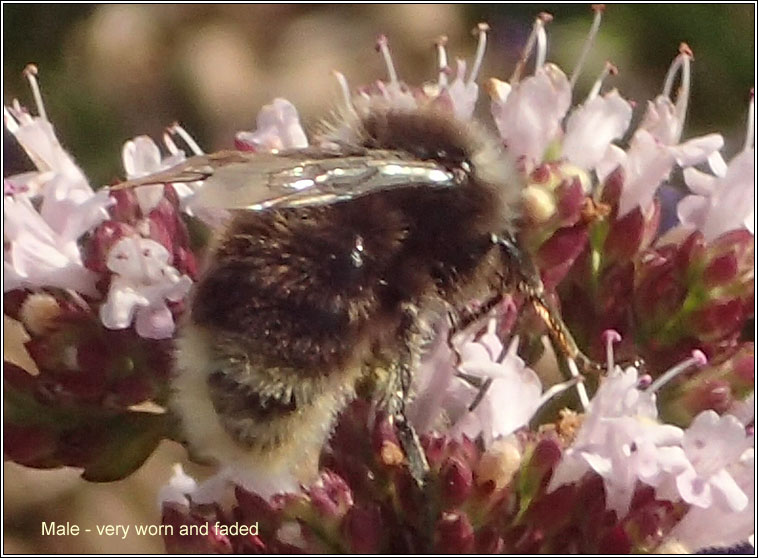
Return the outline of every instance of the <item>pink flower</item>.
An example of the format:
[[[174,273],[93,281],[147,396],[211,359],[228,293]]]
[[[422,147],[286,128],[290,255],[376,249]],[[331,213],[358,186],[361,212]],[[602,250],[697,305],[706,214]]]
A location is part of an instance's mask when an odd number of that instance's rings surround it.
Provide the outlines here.
[[[165,300],[176,302],[182,299],[188,292],[192,282],[188,276],[182,275],[169,264],[170,255],[164,246],[152,240],[133,236],[121,239],[112,247],[108,255],[107,268],[115,274],[112,279],[107,301],[100,308],[101,321],[108,329],[123,329],[128,327],[134,319],[137,333],[142,337],[160,339],[171,337],[175,327],[171,311],[166,304]]]
[[[439,58],[439,98],[449,98],[455,116],[461,119],[470,119],[473,115],[478,97],[479,87],[476,82],[482,62],[486,48],[487,32],[490,28],[485,24],[479,24],[477,28],[479,41],[475,57],[470,74],[466,76],[467,65],[464,59],[456,59],[456,74],[452,83],[448,84],[447,79],[447,74],[449,70],[447,63],[447,54],[445,50],[445,41],[441,40],[438,44]]]

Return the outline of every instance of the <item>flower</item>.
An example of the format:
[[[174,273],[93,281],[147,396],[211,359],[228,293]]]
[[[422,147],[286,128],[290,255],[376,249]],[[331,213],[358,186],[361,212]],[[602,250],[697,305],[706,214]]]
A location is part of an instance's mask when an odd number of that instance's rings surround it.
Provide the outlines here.
[[[675,426],[657,423],[654,395],[642,392],[637,387],[639,380],[637,369],[629,367],[626,371],[617,370],[603,382],[591,402],[591,406],[572,446],[567,449],[550,482],[548,490],[552,491],[565,484],[578,481],[587,471],[592,470],[603,478],[606,492],[607,507],[615,511],[620,519],[627,514],[638,479],[654,485],[663,472],[685,467],[683,458],[674,448],[682,440],[683,432]]]
[[[689,95],[691,52],[684,43],[680,48],[680,54],[673,62],[666,79],[663,94],[647,104],[647,110],[630,143],[629,149],[625,152],[617,146],[610,146],[603,160],[598,166],[598,177],[601,182],[617,167],[623,171],[624,184],[619,202],[618,216],[622,217],[639,206],[644,214],[648,214],[656,189],[669,174],[675,163],[683,167],[689,167],[704,161],[723,146],[723,138],[718,134],[711,134],[689,140],[683,144],[678,143],[683,129]],[[682,84],[675,104],[671,101],[670,96],[674,77],[681,68]]]
[[[109,216],[106,209],[112,202],[105,190],[94,194],[84,175],[67,152],[62,148],[46,115],[36,79],[36,67],[30,65],[25,71],[34,93],[40,115],[34,118],[14,100],[12,107],[4,107],[5,125],[20,143],[37,167],[37,171],[6,178],[4,202],[5,231],[4,268],[5,272],[4,291],[20,288],[53,287],[72,290],[89,295],[97,294],[94,284],[96,279],[83,265],[78,240]],[[32,205],[31,198],[41,198],[38,208]]]
[[[4,291],[25,288],[49,287],[74,290],[79,293],[93,296],[98,293],[95,287],[96,275],[84,267],[78,241],[79,237],[103,218],[100,213],[108,204],[106,192],[79,206],[74,204],[69,207],[70,211],[58,215],[59,219],[68,221],[62,234],[54,230],[35,209],[29,199],[23,196],[4,196],[5,239],[4,258]]]
[[[272,103],[263,107],[257,117],[257,128],[255,132],[238,132],[235,137],[235,144],[238,149],[246,151],[274,151],[297,148],[303,148],[308,146],[308,141],[300,122],[296,108],[288,100],[281,98],[276,98]]]
[[[197,484],[195,480],[184,472],[183,467],[178,463],[173,466],[173,473],[168,483],[159,489],[158,498],[159,505],[161,506],[165,503],[170,502],[186,506],[190,503],[188,496],[191,496],[197,488]]]
[[[707,242],[735,228],[735,224],[743,227],[754,235],[754,200],[755,156],[754,149],[746,147],[726,165],[718,152],[708,160],[715,177],[692,168],[687,168],[684,172],[685,181],[694,194],[685,197],[677,204],[677,213],[683,227],[701,231]]]
[[[531,169],[543,159],[549,144],[556,139],[561,131],[560,123],[571,105],[571,90],[568,79],[561,69],[551,63],[537,68],[534,75],[512,86],[500,82],[490,85],[490,93],[493,97],[492,108],[493,117],[507,149],[516,159],[520,159],[526,169]]]
[[[660,487],[657,496],[675,501],[679,497],[663,490],[671,476],[684,474],[691,467],[686,453],[682,448],[685,433],[677,426],[659,423],[655,393],[662,385],[694,364],[704,362],[701,353],[670,370],[645,390],[641,390],[638,370],[632,366],[624,370],[613,363],[612,343],[622,340],[616,332],[607,332],[608,374],[591,401],[589,409],[572,445],[567,449],[550,482],[547,491],[553,491],[563,485],[576,482],[590,469],[603,478],[606,494],[607,507],[615,511],[618,518],[624,517],[628,511],[639,481],[651,486]]]
[[[566,124],[566,130],[562,145],[562,155],[574,164],[588,170],[593,170],[601,160],[612,141],[621,138],[629,126],[632,115],[632,107],[630,103],[621,97],[615,89],[604,95],[600,95],[593,89],[584,104],[574,109],[568,117]]]
[[[107,301],[100,307],[100,317],[106,327],[112,329],[122,329],[128,327],[134,319],[137,333],[143,337],[157,339],[169,338],[174,330],[174,322],[171,311],[164,301],[179,301],[186,295],[192,283],[188,276],[179,274],[177,270],[169,264],[170,254],[166,248],[153,240],[133,236],[121,239],[112,247],[108,255],[107,268],[115,274],[112,279]]]
[[[461,363],[457,369],[466,377],[479,378],[489,383],[489,388],[475,407],[471,408],[480,391],[460,378],[455,378],[448,391],[449,407],[459,406],[464,409],[458,419],[453,421],[452,433],[474,439],[481,434],[486,445],[490,446],[497,438],[505,436],[526,425],[542,403],[542,385],[536,373],[525,365],[524,361],[516,354],[519,341],[518,336],[514,337],[506,352],[495,332],[496,320],[489,321],[487,331],[479,340],[466,342],[460,348]]]
[[[729,464],[724,471],[724,478],[727,474],[735,483],[730,490],[737,495],[737,490],[745,496],[745,506],[738,511],[720,506],[712,506],[708,507],[692,506],[682,519],[675,525],[667,537],[667,541],[675,541],[691,552],[695,550],[710,547],[728,547],[742,543],[754,535],[754,510],[755,459],[754,448],[744,450],[737,460]],[[744,511],[750,509],[750,514]]]
[[[676,495],[688,503],[701,508],[709,508],[714,505],[723,512],[738,512],[744,509],[749,499],[736,482],[727,469],[731,465],[737,463],[743,454],[751,445],[751,439],[746,435],[744,426],[734,417],[730,415],[720,416],[711,409],[699,414],[684,434],[681,444],[688,461],[686,468],[675,476],[675,494],[673,485],[659,487],[659,494],[673,500]]]
[[[54,182],[63,182],[69,184],[69,189],[78,190],[92,195],[92,191],[82,171],[76,165],[71,157],[62,147],[56,136],[52,125],[48,119],[36,79],[37,69],[35,65],[28,65],[24,72],[33,91],[39,116],[34,117],[14,99],[10,107],[4,105],[4,124],[24,149],[37,168],[37,172],[32,172],[6,178],[6,190],[10,189],[14,193],[22,193],[33,197],[45,192],[48,185]]]
[[[444,308],[429,307],[436,339],[425,350],[401,415],[380,407],[385,370],[365,374],[355,386],[356,399],[342,411],[319,457],[319,480],[305,487],[288,468],[273,468],[243,452],[199,484],[178,467],[159,495],[164,524],[176,530],[165,538],[168,550],[255,553],[332,552],[403,552],[590,553],[645,552],[676,544],[692,549],[739,543],[752,535],[754,346],[742,334],[753,311],[752,161],[754,132],[750,123],[743,151],[726,164],[720,153],[723,141],[718,133],[682,141],[690,84],[691,52],[683,45],[666,76],[662,93],[647,104],[639,127],[629,131],[634,106],[615,90],[600,91],[615,68],[608,63],[583,102],[572,104],[573,90],[600,23],[602,7],[595,7],[595,19],[576,68],[569,74],[547,60],[546,14],[540,14],[509,82],[490,80],[491,112],[508,156],[518,159],[523,203],[513,239],[521,253],[503,272],[503,298],[484,328],[478,320],[465,332],[451,332]],[[31,68],[27,70],[39,116],[33,117],[15,101],[4,110],[6,125],[29,154],[38,170],[5,179],[7,313],[27,328],[23,342],[36,376],[11,363],[6,380],[8,455],[14,461],[36,467],[78,466],[90,480],[115,480],[133,472],[163,438],[174,437],[172,415],[165,412],[175,326],[196,270],[199,235],[190,235],[183,213],[198,183],[177,183],[96,193],[53,134]],[[478,25],[478,48],[469,72],[461,59],[450,68],[444,37],[437,42],[437,81],[417,87],[400,81],[384,35],[376,45],[386,65],[388,77],[352,92],[342,74],[344,128],[323,131],[314,144],[336,147],[369,106],[392,110],[439,110],[469,121],[476,107],[488,26]],[[256,130],[236,135],[238,149],[270,153],[309,146],[295,106],[279,97],[259,112]],[[204,155],[193,139],[176,123],[163,136],[167,156],[152,139],[141,135],[125,144],[122,155],[127,178],[138,180],[186,161],[173,139],[182,138],[192,155]],[[659,238],[660,186],[678,165],[693,194],[678,204],[681,225]],[[612,325],[624,333],[605,332],[607,375],[587,378],[602,350],[599,331]],[[541,406],[570,387],[578,390],[578,410]],[[413,422],[428,466],[421,484],[416,473],[425,460],[411,451],[405,418]],[[645,357],[646,367],[618,365],[612,343],[620,341],[619,354]],[[254,535],[231,535],[232,525],[257,522]],[[555,360],[567,367],[573,379],[542,388],[561,371]],[[463,323],[480,303],[470,300],[457,317]],[[536,56],[533,75],[523,76],[531,52]],[[543,313],[558,307],[569,329],[552,316]],[[398,292],[380,299],[381,307],[396,303]],[[551,324],[552,353],[545,337],[545,320]],[[180,536],[180,527],[198,528],[198,535]],[[38,288],[66,289],[70,292],[26,292]],[[713,175],[692,168],[707,161]],[[192,196],[201,217],[203,196]],[[542,281],[527,271],[533,262]],[[216,223],[227,216],[205,214]]]
[[[456,371],[452,364],[452,353],[442,340],[430,352],[430,356],[415,378],[417,394],[408,412],[414,424],[423,432],[431,429],[438,424],[438,418],[442,414],[450,421],[451,431],[456,436],[464,436],[473,439],[481,434],[488,447],[497,439],[507,435],[527,424],[536,411],[544,402],[541,383],[535,372],[526,366],[524,362],[516,353],[519,338],[514,336],[506,352],[496,332],[497,319],[489,319],[487,331],[475,341],[457,339],[456,345],[461,361]],[[438,339],[446,338],[443,333]]]

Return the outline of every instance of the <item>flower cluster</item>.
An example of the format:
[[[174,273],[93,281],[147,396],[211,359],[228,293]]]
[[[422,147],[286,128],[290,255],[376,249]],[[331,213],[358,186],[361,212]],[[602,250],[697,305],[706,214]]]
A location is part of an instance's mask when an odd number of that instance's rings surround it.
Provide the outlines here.
[[[616,67],[608,63],[584,100],[576,102],[574,88],[603,16],[599,6],[581,58],[570,76],[546,59],[548,14],[539,16],[510,80],[485,83],[495,128],[522,181],[518,242],[536,264],[549,299],[561,312],[580,349],[593,360],[608,360],[604,377],[583,377],[572,359],[551,347],[538,313],[520,293],[512,293],[483,322],[453,336],[444,323],[416,373],[407,415],[420,436],[430,470],[422,488],[412,478],[393,420],[359,398],[343,412],[321,459],[321,478],[311,486],[265,498],[218,476],[199,484],[178,469],[160,495],[164,524],[175,529],[165,540],[169,552],[361,552],[614,553],[685,550],[740,544],[753,535],[754,447],[754,345],[742,334],[754,307],[754,100],[750,100],[746,138],[741,151],[726,163],[720,134],[683,139],[694,54],[682,43],[658,96],[644,105],[638,126],[630,130],[635,106],[615,90],[603,91]],[[6,124],[37,169],[4,179],[6,325],[19,331],[5,368],[5,452],[12,461],[35,467],[78,466],[89,480],[121,479],[137,469],[162,438],[174,436],[171,417],[165,412],[173,338],[210,228],[218,222],[194,197],[202,182],[95,190],[59,142],[45,111],[33,66],[26,69],[37,107],[35,117],[15,101],[3,110]],[[478,26],[478,48],[470,72],[463,60],[450,69],[445,40],[437,42],[439,79],[416,88],[400,81],[385,36],[376,45],[387,66],[388,78],[353,91],[338,72],[347,114],[360,115],[369,104],[399,111],[431,107],[470,121],[479,100],[479,75],[487,41],[488,26]],[[309,146],[294,105],[278,98],[259,113],[256,130],[239,132],[233,140],[237,150],[260,152]],[[203,151],[179,125],[170,126],[163,138],[165,151],[144,135],[125,143],[122,156],[126,178],[135,179],[170,168],[186,159],[177,139],[195,156]],[[659,193],[677,168],[691,193],[674,202]],[[258,533],[233,535],[228,526],[258,521]],[[679,217],[675,225],[663,231],[661,215],[665,208]],[[180,536],[180,527],[210,526],[205,535]],[[536,68],[529,75],[526,62],[533,54]],[[340,139],[340,128],[328,130],[330,140]],[[645,364],[616,364],[640,356]]]

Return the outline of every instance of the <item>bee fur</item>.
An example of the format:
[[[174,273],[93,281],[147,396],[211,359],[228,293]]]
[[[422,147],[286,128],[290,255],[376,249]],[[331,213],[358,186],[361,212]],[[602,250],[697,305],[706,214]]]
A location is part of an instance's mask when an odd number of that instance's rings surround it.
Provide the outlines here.
[[[191,309],[180,331],[176,353],[177,373],[172,385],[172,406],[181,419],[184,436],[196,454],[222,464],[232,463],[264,477],[291,477],[294,485],[315,479],[319,454],[330,434],[337,415],[355,395],[355,384],[378,371],[415,370],[431,323],[445,312],[456,311],[474,298],[488,299],[508,289],[516,280],[502,251],[492,242],[492,235],[511,231],[517,214],[518,178],[497,141],[475,124],[462,122],[432,107],[411,111],[379,109],[351,115],[326,127],[318,142],[342,153],[368,156],[387,151],[409,160],[435,161],[456,177],[455,188],[408,187],[376,192],[340,203],[263,211],[236,210],[212,248],[190,301]],[[377,398],[392,401],[402,410],[409,387],[392,372]],[[248,487],[265,493],[262,485]]]

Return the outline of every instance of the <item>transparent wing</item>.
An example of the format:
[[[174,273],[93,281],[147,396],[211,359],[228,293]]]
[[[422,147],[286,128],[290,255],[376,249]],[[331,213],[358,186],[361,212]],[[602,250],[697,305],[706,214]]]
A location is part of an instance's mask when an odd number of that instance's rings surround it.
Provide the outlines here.
[[[196,207],[261,210],[275,208],[326,205],[389,189],[424,186],[439,187],[452,187],[456,185],[455,175],[435,162],[403,159],[399,154],[386,151],[370,151],[360,155],[344,155],[314,150],[301,150],[277,154],[236,152],[225,152],[192,158],[167,171],[118,185],[114,188],[131,187],[148,184],[204,180],[203,186],[199,189],[192,202]]]

